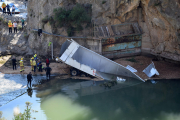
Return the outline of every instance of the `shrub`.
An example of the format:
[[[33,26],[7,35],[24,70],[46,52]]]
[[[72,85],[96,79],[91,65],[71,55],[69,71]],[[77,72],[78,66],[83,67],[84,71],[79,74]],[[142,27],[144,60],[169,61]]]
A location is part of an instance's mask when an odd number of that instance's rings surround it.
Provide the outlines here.
[[[32,119],[31,112],[32,111],[37,112],[39,111],[35,111],[31,109],[31,107],[32,103],[28,102],[26,102],[26,110],[25,108],[24,113],[14,114],[14,116],[13,120],[30,120],[31,117]],[[37,118],[32,118],[35,119]]]
[[[28,39],[29,35],[26,33],[24,33],[24,38]]]
[[[41,20],[43,23],[47,23],[49,19],[47,15],[46,17]]]
[[[54,17],[50,17],[48,20],[50,24],[50,25],[54,25],[55,23],[54,19],[52,18]]]
[[[102,1],[102,4],[105,4],[106,2],[107,1]]]
[[[161,2],[157,2],[153,5],[156,6],[160,6],[161,4]]]
[[[0,21],[3,21],[3,18],[0,17]]]
[[[18,25],[17,28],[17,30],[22,30],[22,26],[20,25]]]
[[[54,24],[56,21],[57,25],[57,26],[62,27],[66,27],[67,29],[68,36],[72,36],[74,32],[74,30],[81,31],[83,30],[83,28],[81,24],[84,23],[91,23],[91,18],[86,9],[80,4],[76,4],[76,6],[74,6],[72,10],[68,10],[64,8],[62,8],[54,9],[54,20],[52,17],[51,20]]]
[[[69,23],[69,19],[68,18],[71,11],[69,10],[64,9],[62,8],[58,8],[60,9],[55,9],[54,12],[55,15],[54,18],[57,23],[58,26],[61,27],[66,27]]]
[[[78,4],[71,10],[71,12],[69,16],[69,20],[70,18],[71,22],[72,20],[74,25],[78,25],[85,22],[90,22],[91,20],[91,19],[88,15],[85,9],[82,5]]]

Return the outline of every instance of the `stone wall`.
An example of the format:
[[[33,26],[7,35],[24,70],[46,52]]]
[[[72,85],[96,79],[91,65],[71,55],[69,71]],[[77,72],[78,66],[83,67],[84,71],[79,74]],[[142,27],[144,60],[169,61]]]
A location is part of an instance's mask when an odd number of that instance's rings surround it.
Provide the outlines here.
[[[30,36],[28,41],[30,45],[34,52],[39,51],[37,52],[44,53],[46,50],[46,46],[39,49],[38,45],[41,45],[37,43],[37,38],[33,39],[31,29],[34,28],[39,29],[37,28],[42,28],[42,24],[41,20],[48,15],[52,17],[54,8],[63,7],[68,8],[72,7],[75,3],[88,4],[92,4],[92,22],[96,25],[112,25],[131,22],[138,22],[141,27],[143,31],[142,42],[142,49],[146,52],[161,56],[178,61],[180,61],[180,11],[180,4],[179,0],[37,0],[32,0],[27,4],[29,4],[28,9],[28,25],[27,27],[29,31]],[[43,45],[47,45],[50,40],[56,40],[59,44],[66,39],[62,38],[57,39],[56,37],[43,35]],[[49,32],[53,32],[53,28],[48,23],[44,26],[43,30]],[[62,28],[58,30],[61,35],[67,35],[65,28]],[[82,34],[75,34],[78,36]],[[86,34],[88,31],[86,29]]]

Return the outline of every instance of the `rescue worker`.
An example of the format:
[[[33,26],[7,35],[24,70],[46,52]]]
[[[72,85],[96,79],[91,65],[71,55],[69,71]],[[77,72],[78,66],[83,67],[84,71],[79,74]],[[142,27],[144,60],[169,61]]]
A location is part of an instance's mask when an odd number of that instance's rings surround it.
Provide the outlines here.
[[[37,60],[37,54],[35,54],[34,57],[35,60]]]
[[[16,58],[14,56],[12,60],[13,70],[16,70]]]
[[[41,71],[42,73],[42,63],[39,59],[38,65],[39,69],[38,67],[40,73]]]
[[[37,54],[34,55],[34,59],[36,62],[37,65]]]
[[[46,68],[45,68],[47,80],[50,79],[50,73],[52,69],[49,67],[49,66],[48,64]]]
[[[11,20],[9,20],[8,25],[9,29],[9,33],[12,33],[12,25],[13,27]]]
[[[20,72],[24,71],[24,70],[23,57],[22,59],[21,57],[20,66]]]
[[[3,1],[2,6],[3,10],[3,14],[6,13],[6,5]]]
[[[50,63],[48,58],[46,58],[46,65],[47,67]]]
[[[32,77],[31,71],[27,76],[27,88],[29,83],[30,83],[30,88],[31,86],[31,82],[33,78]]]
[[[37,61],[33,60],[34,72],[36,72],[36,62]]]
[[[34,71],[34,68],[33,63],[34,57],[33,57],[30,59],[31,71]]]

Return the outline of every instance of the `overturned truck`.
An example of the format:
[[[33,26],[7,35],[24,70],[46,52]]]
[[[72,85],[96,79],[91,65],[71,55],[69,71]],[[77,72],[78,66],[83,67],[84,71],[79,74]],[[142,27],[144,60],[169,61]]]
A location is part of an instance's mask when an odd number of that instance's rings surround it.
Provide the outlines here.
[[[125,67],[115,62],[110,60],[105,57],[94,52],[78,44],[78,43],[71,39],[72,40],[66,40],[68,41],[64,42],[61,48],[60,55],[60,60],[66,64],[71,66],[79,70],[96,77],[99,77],[105,80],[119,80],[129,78],[140,80],[144,82],[145,81],[133,72],[133,68],[129,67]]]

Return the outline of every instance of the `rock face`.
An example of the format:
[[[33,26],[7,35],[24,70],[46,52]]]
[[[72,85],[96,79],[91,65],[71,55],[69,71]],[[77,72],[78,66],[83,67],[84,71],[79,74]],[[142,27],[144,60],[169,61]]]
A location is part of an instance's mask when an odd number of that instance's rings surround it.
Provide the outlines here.
[[[57,43],[55,49],[59,50],[58,49],[61,44],[67,39],[43,34],[43,35],[40,41],[36,33],[32,32],[32,29],[42,28],[43,24],[41,20],[47,16],[53,16],[53,9],[59,7],[72,8],[70,7],[77,3],[84,4],[92,4],[92,22],[96,25],[112,25],[124,23],[134,22],[138,22],[143,31],[142,40],[142,49],[151,53],[155,54],[175,60],[180,61],[180,11],[180,0],[37,0],[30,0],[28,4],[28,25],[27,27],[29,31],[29,37],[28,41],[30,48],[32,48],[34,53],[38,51],[44,55],[47,54],[47,47],[49,42],[53,40]],[[53,27],[47,22],[44,26],[43,31],[53,33]],[[65,28],[59,28],[58,33],[62,35],[67,35]],[[85,33],[89,32],[87,29]],[[77,37],[80,34],[76,34]]]

